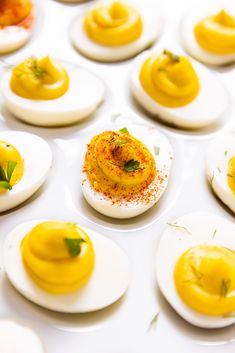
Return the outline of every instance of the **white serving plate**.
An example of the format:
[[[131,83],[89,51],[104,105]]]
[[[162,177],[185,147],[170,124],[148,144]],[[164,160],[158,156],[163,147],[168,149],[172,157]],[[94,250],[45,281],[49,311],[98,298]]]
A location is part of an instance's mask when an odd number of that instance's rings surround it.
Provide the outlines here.
[[[92,1],[82,4],[65,4],[51,0],[39,0],[44,17],[42,29],[22,50],[3,58],[12,63],[33,54],[51,53],[56,57],[82,65],[95,72],[105,81],[108,88],[106,101],[99,109],[96,115],[74,126],[52,129],[34,127],[20,122],[3,109],[0,118],[0,129],[13,129],[35,133],[47,140],[51,146],[54,153],[54,163],[48,181],[33,197],[21,206],[0,216],[0,263],[4,238],[17,224],[37,218],[49,217],[75,221],[108,237],[121,246],[130,258],[133,276],[128,292],[121,300],[104,310],[93,313],[76,315],[60,314],[40,308],[19,295],[5,277],[2,267],[0,273],[0,316],[23,321],[37,330],[45,343],[48,353],[63,353],[67,352],[86,353],[170,353],[174,352],[187,353],[234,353],[235,326],[217,330],[200,329],[192,326],[179,317],[163,298],[158,289],[155,278],[155,256],[158,243],[165,224],[186,213],[200,210],[214,213],[234,222],[234,216],[211,192],[205,176],[205,150],[209,140],[221,131],[235,126],[234,111],[232,104],[226,118],[218,124],[205,130],[193,132],[185,132],[164,125],[147,116],[135,103],[130,96],[128,86],[128,77],[132,64],[132,60],[116,64],[104,64],[90,61],[76,52],[69,41],[68,30],[71,20],[81,11],[93,5],[97,1]],[[79,165],[84,148],[84,144],[92,132],[96,132],[102,126],[108,126],[114,122],[126,125],[130,121],[142,124],[153,124],[166,134],[173,146],[175,157],[169,187],[156,209],[140,217],[127,221],[114,221],[100,215],[88,207],[82,199],[79,183]],[[161,6],[166,19],[164,34],[158,46],[182,51],[177,32],[177,28],[184,11],[191,5],[206,2],[203,0],[145,0],[147,6]],[[226,85],[231,95],[231,102],[235,100],[235,85],[231,67],[217,69],[218,74]],[[156,312],[161,312],[156,326],[149,330],[149,325]]]

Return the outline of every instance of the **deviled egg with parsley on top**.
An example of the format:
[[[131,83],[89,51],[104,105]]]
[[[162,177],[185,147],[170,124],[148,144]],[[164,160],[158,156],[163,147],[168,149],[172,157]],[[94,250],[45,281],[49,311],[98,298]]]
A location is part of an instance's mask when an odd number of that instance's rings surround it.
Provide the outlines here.
[[[11,71],[4,74],[2,79],[1,86],[4,102],[9,111],[22,120],[32,125],[47,126],[55,126],[68,125],[79,121],[85,118],[94,112],[103,100],[105,88],[101,80],[85,69],[79,66],[67,63],[63,63],[48,56],[40,58],[30,57],[13,67]]]
[[[71,40],[76,49],[89,58],[100,61],[111,62],[127,59],[137,54],[148,47],[160,36],[163,24],[162,17],[158,9],[153,10],[147,6],[143,6],[137,7],[128,2],[122,1],[105,1],[97,4],[84,14],[77,17],[73,22],[71,28]]]
[[[134,97],[147,112],[164,122],[181,128],[194,129],[205,127],[219,120],[224,114],[228,105],[228,95],[226,90],[216,76],[206,68],[200,64],[191,60],[184,56],[180,56],[168,50],[164,50],[160,53],[148,51],[144,52],[136,59],[131,76],[131,90]]]
[[[82,190],[85,198],[89,204],[99,212],[107,216],[115,218],[130,218],[143,213],[153,206],[160,198],[165,190],[168,182],[172,158],[172,150],[167,138],[154,128],[134,124],[115,131],[106,131],[94,136],[88,145],[82,173]]]

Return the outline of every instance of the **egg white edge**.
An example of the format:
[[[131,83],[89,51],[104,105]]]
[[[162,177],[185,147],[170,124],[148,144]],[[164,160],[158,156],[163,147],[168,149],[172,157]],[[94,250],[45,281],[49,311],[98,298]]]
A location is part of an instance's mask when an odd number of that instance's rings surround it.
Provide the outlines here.
[[[215,74],[210,71],[205,67],[194,60],[190,59],[199,78],[200,82],[200,90],[198,96],[190,103],[182,107],[174,108],[164,107],[154,100],[147,94],[142,86],[139,77],[139,73],[144,62],[153,51],[145,51],[138,56],[134,61],[133,68],[130,79],[130,88],[133,95],[138,102],[151,114],[163,122],[174,125],[181,128],[192,129],[196,129],[205,127],[213,123],[222,118],[228,107],[228,102],[229,96],[226,89]],[[213,111],[212,117],[208,117],[204,118],[201,114],[205,109],[200,108],[199,112],[193,117],[189,116],[195,110],[195,106],[208,104],[208,97],[210,98],[211,108]],[[220,105],[220,109],[215,109],[215,105],[217,102],[215,99],[215,88],[216,90],[216,95],[219,96]],[[207,85],[204,81],[208,82],[210,79],[214,92],[209,93]]]
[[[34,283],[26,272],[23,264],[20,249],[20,244],[25,235],[37,224],[48,220],[43,219],[41,220],[35,220],[23,223],[12,230],[8,235],[5,241],[3,253],[3,263],[6,274],[9,280],[16,289],[19,292],[28,300],[40,306],[53,311],[65,313],[82,313],[91,312],[103,309],[114,303],[122,297],[126,291],[129,285],[131,275],[129,259],[123,249],[113,241],[106,237],[92,230],[82,226],[78,226],[89,235],[94,247],[96,259],[96,264],[92,274],[88,282],[85,286],[70,294],[60,295],[49,294],[41,289]],[[112,298],[103,298],[106,289],[103,282],[102,293],[97,291],[97,282],[99,287],[101,278],[94,280],[95,276],[96,277],[101,275],[96,273],[104,267],[110,280],[107,284],[112,293]],[[119,276],[118,291],[114,281],[111,281],[114,275],[111,270],[115,268],[114,262],[115,256],[121,260],[118,265]],[[107,248],[106,256],[111,246],[113,251],[112,256],[105,257],[101,249],[106,246]],[[99,303],[89,303],[89,301],[96,301],[98,296]],[[87,302],[87,297],[91,294]],[[15,261],[15,266],[12,265]],[[19,273],[20,278],[17,277]],[[108,260],[104,261],[108,257]]]
[[[21,155],[24,161],[24,173],[21,180],[9,191],[3,194],[0,194],[0,212],[6,211],[19,205],[25,201],[33,195],[42,185],[45,181],[49,173],[52,162],[52,153],[51,149],[49,145],[45,140],[38,136],[34,134],[26,132],[20,131],[7,130],[5,131],[0,131],[0,140],[8,142],[17,148]],[[31,148],[33,143],[38,147],[35,149],[40,149],[40,153],[38,154],[36,159],[32,154],[35,150]],[[40,165],[41,168],[43,162],[43,167],[38,174],[38,160],[43,161]],[[28,157],[34,166],[28,163]],[[33,172],[34,178],[31,177]],[[22,152],[22,145],[24,150]]]
[[[175,224],[181,227],[185,227],[185,229],[176,229],[172,226],[168,225],[163,232],[158,246],[155,265],[156,269],[157,283],[162,293],[166,299],[173,308],[180,316],[191,324],[203,328],[220,328],[228,326],[235,323],[235,317],[212,316],[201,314],[187,306],[181,299],[176,290],[173,275],[175,266],[177,261],[182,254],[191,247],[196,245],[203,244],[225,246],[235,251],[235,240],[234,236],[235,226],[229,221],[223,218],[207,212],[195,212],[184,215],[178,218],[169,224]]]

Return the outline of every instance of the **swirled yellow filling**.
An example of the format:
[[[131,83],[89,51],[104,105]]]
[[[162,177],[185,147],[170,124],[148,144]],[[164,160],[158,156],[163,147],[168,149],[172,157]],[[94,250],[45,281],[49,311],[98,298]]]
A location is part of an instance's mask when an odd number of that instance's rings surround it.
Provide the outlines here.
[[[0,141],[0,194],[4,193],[13,188],[13,186],[17,184],[21,179],[23,175],[24,171],[24,162],[22,157],[18,150],[12,145],[4,141]]]
[[[199,45],[204,49],[209,52],[217,54],[230,54],[235,53],[235,17],[230,15],[223,8],[219,13],[213,16],[207,17],[201,21],[195,26],[194,31],[195,37]]]
[[[113,46],[118,46],[127,44],[131,43],[136,40],[141,36],[143,24],[139,12],[134,8],[123,2],[119,1],[114,1],[108,4],[99,5],[89,11],[85,19],[84,23],[84,27],[87,34],[93,41],[98,43],[102,45]]]
[[[25,98],[36,100],[46,100],[55,99],[60,97],[65,94],[68,89],[69,85],[69,77],[67,71],[57,62],[53,60],[48,56],[41,59],[38,59],[34,57],[29,58],[18,65],[13,69],[10,82],[10,86],[13,92],[19,96]]]
[[[0,3],[0,26],[7,26],[16,25],[22,21],[30,14],[32,7],[31,1],[29,0],[1,0]]]
[[[93,270],[95,262],[95,255],[92,243],[88,235],[80,228],[76,224],[65,222],[48,221],[36,225],[24,238],[21,244],[21,251],[23,262],[27,272],[35,283],[40,287],[47,292],[55,294],[60,294],[73,292],[86,284]]]
[[[156,54],[152,55],[146,59],[140,71],[140,76],[139,76],[141,84],[144,89],[149,96],[158,103],[167,107],[181,107],[193,101],[198,94],[200,87],[199,80],[195,71],[192,65],[186,57],[180,57],[166,50],[160,55]]]
[[[199,245],[191,248],[184,253],[179,259],[176,265],[174,273],[174,279],[177,291],[183,301],[191,308],[201,313],[211,315],[225,315],[235,310],[235,252],[222,246]]]
[[[156,167],[154,158],[148,149],[143,143],[132,136],[129,133],[126,129],[123,129],[117,132],[111,131],[104,132],[94,137],[89,144],[85,159],[84,170],[87,173],[90,183],[95,190],[104,194],[108,197],[117,196],[124,197],[130,197],[144,190],[154,179],[156,175]]]
[[[231,158],[230,159],[228,165],[228,184],[232,192],[235,194],[235,156]]]

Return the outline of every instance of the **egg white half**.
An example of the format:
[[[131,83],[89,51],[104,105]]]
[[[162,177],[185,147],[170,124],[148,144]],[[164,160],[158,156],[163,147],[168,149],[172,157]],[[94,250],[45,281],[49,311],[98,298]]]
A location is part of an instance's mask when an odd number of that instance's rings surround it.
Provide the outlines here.
[[[171,146],[166,137],[159,132],[156,128],[149,126],[132,124],[127,126],[126,126],[130,134],[145,144],[145,145],[152,154],[156,162],[157,175],[153,181],[141,194],[137,194],[131,201],[114,197],[110,198],[104,195],[103,193],[95,191],[91,185],[86,173],[87,172],[82,171],[82,189],[84,197],[91,206],[99,212],[109,217],[122,219],[134,217],[145,212],[155,204],[163,194],[167,186],[168,182],[171,164],[173,158],[173,154]],[[155,147],[159,148],[159,154],[156,156]],[[152,190],[154,190],[151,197],[147,197]],[[118,127],[113,131],[117,131],[124,126]],[[164,181],[160,182],[159,180],[160,175]],[[147,198],[147,202],[143,201]]]
[[[0,28],[0,54],[6,54],[16,50],[20,48],[26,44],[30,38],[31,37],[34,26],[36,11],[35,5],[33,2],[33,7],[29,16],[33,15],[32,24],[29,28],[24,28],[18,25],[6,26],[2,28]]]
[[[104,99],[105,87],[102,81],[97,77],[86,69],[76,65],[66,63],[62,63],[69,75],[70,81],[68,91],[62,96],[56,99],[48,100],[34,100],[20,97],[11,90],[10,83],[11,73],[6,71],[1,82],[1,89],[5,105],[10,112],[20,119],[32,125],[45,126],[60,126],[72,124],[86,118],[94,112]]]
[[[159,9],[154,8],[154,9],[144,4],[140,6],[138,3],[138,9],[142,17],[143,25],[143,31],[141,37],[133,42],[125,45],[117,46],[105,46],[92,41],[86,33],[84,27],[84,20],[86,13],[84,13],[75,18],[71,25],[70,34],[72,42],[76,49],[84,55],[91,59],[106,62],[113,62],[122,60],[127,59],[134,56],[154,43],[160,36],[163,26],[163,19]],[[133,7],[134,5],[137,9],[137,4],[134,3]]]
[[[7,320],[0,320],[0,352],[5,353],[45,353],[45,351],[39,337],[36,334],[31,328],[24,326],[13,321]]]
[[[206,157],[206,170],[207,176],[213,190],[220,199],[225,204],[235,213],[235,194],[230,188],[227,181],[228,179],[228,163],[231,158],[235,156],[235,131],[232,132],[221,134],[209,143],[207,152]]]
[[[228,326],[234,323],[235,319],[234,315],[228,316],[211,316],[199,313],[185,304],[177,293],[173,277],[175,266],[180,256],[191,247],[204,244],[226,247],[235,251],[235,225],[225,219],[209,213],[201,212],[197,212],[185,215],[168,224],[162,235],[158,248],[156,258],[156,271],[158,284],[162,293],[169,303],[180,316],[193,325],[204,328],[219,328]]]
[[[225,88],[215,74],[210,71],[202,65],[194,61],[193,62],[193,66],[198,76],[200,83],[200,91],[196,98],[190,103],[182,107],[172,108],[161,105],[149,96],[142,86],[139,76],[143,64],[147,58],[151,55],[151,51],[146,51],[138,56],[133,64],[134,68],[131,74],[131,90],[133,95],[143,108],[158,119],[169,124],[172,124],[180,128],[193,129],[202,128],[215,122],[223,116],[228,106],[228,94]]]
[[[52,161],[52,153],[50,148],[46,141],[39,137],[33,134],[19,131],[0,131],[0,140],[12,144],[20,153],[24,161],[24,173],[22,179],[10,190],[0,195],[0,212],[3,212],[15,207],[22,203],[35,193],[44,182],[46,180]]]
[[[194,33],[194,29],[195,25],[206,17],[216,15],[220,10],[224,9],[230,14],[235,16],[235,5],[231,2],[211,2],[209,6],[204,4],[203,3],[203,7],[197,7],[192,9],[184,15],[180,25],[180,31],[181,41],[186,51],[196,59],[206,64],[215,65],[223,65],[231,63],[235,61],[235,53],[231,54],[217,54],[207,51],[201,47],[196,40]]]
[[[95,266],[92,274],[89,280],[85,286],[70,294],[60,295],[49,294],[38,287],[31,279],[25,270],[23,263],[20,249],[21,241],[30,230],[37,224],[42,222],[42,220],[34,220],[17,226],[7,237],[4,247],[4,253],[3,257],[6,274],[13,286],[24,296],[29,300],[43,307],[54,311],[68,313],[82,313],[95,311],[106,307],[117,301],[126,292],[130,279],[130,275],[129,260],[123,250],[111,240],[90,229],[84,227],[80,227],[88,234],[93,244],[95,253]]]

